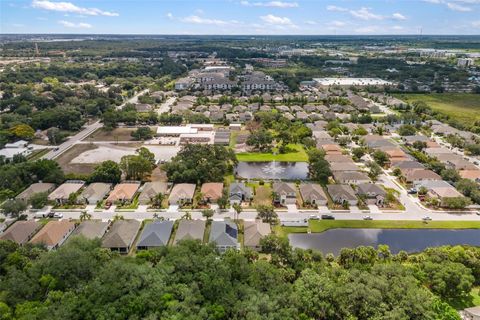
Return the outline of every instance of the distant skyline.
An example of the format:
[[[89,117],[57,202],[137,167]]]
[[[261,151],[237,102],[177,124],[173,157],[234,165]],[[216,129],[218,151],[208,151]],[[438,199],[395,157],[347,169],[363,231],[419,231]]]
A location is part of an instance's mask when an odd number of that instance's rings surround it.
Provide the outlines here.
[[[446,35],[450,34],[463,35],[480,35],[480,0],[393,0],[359,1],[350,0],[338,1],[309,1],[215,0],[107,0],[87,1],[79,0],[65,1],[43,0],[0,0],[0,33],[60,33],[107,34],[147,34],[238,35],[242,34],[277,35],[374,35],[417,34]]]

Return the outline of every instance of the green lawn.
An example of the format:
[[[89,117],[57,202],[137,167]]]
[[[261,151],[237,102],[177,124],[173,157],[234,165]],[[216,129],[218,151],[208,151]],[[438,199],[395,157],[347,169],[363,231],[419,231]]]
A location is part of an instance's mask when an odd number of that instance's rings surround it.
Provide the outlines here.
[[[236,155],[238,161],[253,162],[283,161],[284,162],[303,162],[308,161],[308,156],[303,146],[299,144],[289,144],[288,147],[292,151],[284,154],[262,153],[239,153]]]
[[[441,94],[402,94],[396,95],[396,97],[407,102],[411,103],[415,101],[423,101],[434,110],[438,111],[449,116],[453,119],[455,119],[465,124],[472,125],[475,121],[480,120],[480,95],[476,94],[460,93],[445,93]]]
[[[320,233],[330,229],[339,228],[363,228],[408,229],[480,229],[480,222],[474,221],[430,221],[426,223],[422,221],[413,221],[397,220],[393,221],[385,220],[375,220],[371,221],[363,220],[309,220],[309,227],[312,233]],[[308,231],[306,227],[276,227],[276,233],[281,236],[285,236],[291,233],[304,233]]]
[[[38,149],[33,151],[27,158],[27,160],[31,161],[35,161],[39,159],[50,151],[51,150],[47,148],[45,149]]]

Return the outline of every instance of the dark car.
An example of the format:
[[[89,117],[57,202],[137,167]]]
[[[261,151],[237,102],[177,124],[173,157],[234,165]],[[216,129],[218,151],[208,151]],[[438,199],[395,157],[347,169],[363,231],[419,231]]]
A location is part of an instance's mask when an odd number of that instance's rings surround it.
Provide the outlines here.
[[[322,215],[321,218],[323,220],[335,220],[335,217],[332,215]]]

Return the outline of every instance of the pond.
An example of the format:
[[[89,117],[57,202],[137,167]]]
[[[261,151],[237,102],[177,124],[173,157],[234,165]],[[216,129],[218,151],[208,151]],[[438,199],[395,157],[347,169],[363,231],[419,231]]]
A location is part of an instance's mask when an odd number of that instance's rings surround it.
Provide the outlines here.
[[[308,162],[274,162],[239,162],[235,170],[236,175],[242,178],[249,179],[268,179],[305,180],[308,178]]]
[[[389,246],[392,253],[397,253],[401,250],[411,253],[421,251],[428,247],[433,247],[445,245],[467,245],[480,246],[480,229],[460,229],[456,230],[452,229],[331,229],[321,233],[303,234],[289,234],[290,243],[294,247],[306,249],[317,249],[325,254],[332,253],[337,256],[342,248],[353,248],[359,246],[371,246],[375,247],[381,244],[385,244]]]

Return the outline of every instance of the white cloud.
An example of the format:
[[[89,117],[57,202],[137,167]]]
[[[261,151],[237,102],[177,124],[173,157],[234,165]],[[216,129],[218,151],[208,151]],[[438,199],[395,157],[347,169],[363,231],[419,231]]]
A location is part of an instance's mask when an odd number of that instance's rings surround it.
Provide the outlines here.
[[[54,2],[47,0],[32,0],[32,7],[51,11],[75,13],[79,14],[95,16],[119,16],[119,14],[114,12],[105,11],[95,8],[87,8],[79,7],[70,2]]]
[[[452,10],[455,11],[464,12],[468,12],[473,10],[469,7],[458,4],[457,3],[449,2],[448,4],[447,2],[447,7]]]
[[[404,27],[396,25],[391,27],[393,28],[391,29],[398,31],[404,30]]]
[[[87,29],[92,28],[92,25],[90,24],[81,22],[79,23],[70,22],[70,21],[61,20],[57,22],[67,28],[74,28]]]
[[[392,16],[393,19],[398,20],[406,20],[407,18],[403,15],[402,14],[397,12],[398,13],[394,13]]]
[[[171,20],[175,19],[174,18],[173,14],[170,12],[169,11],[166,15],[167,18]]]
[[[475,28],[480,28],[480,20],[476,21],[471,22],[471,25]]]
[[[16,28],[22,28],[26,26],[23,24],[15,23],[11,25]]]
[[[342,21],[334,20],[333,22],[332,20],[329,24],[330,27],[333,27],[337,28],[346,26],[346,23]]]
[[[317,25],[317,22],[312,20],[307,20],[306,22],[305,20],[305,24],[310,25]]]
[[[230,24],[236,22],[234,21],[228,21],[216,19],[212,19],[200,17],[195,15],[192,15],[181,19],[183,22],[196,24],[213,25],[222,26]]]
[[[380,15],[375,14],[368,9],[370,8],[363,7],[358,10],[351,10],[349,11],[351,15],[357,18],[364,20],[382,20],[384,17]]]
[[[344,12],[348,11],[348,9],[341,7],[340,7],[333,5],[329,5],[328,7],[327,5],[327,10],[330,11],[335,11]]]
[[[266,7],[286,8],[294,8],[299,7],[298,3],[296,2],[273,1],[265,2],[257,2],[241,1],[240,4],[246,6]]]
[[[292,26],[294,25],[290,19],[286,17],[281,17],[270,14],[267,14],[269,15],[259,17],[265,22],[265,23],[273,25],[288,26]]]
[[[470,12],[474,10],[469,6],[465,6],[468,5],[476,5],[480,4],[480,0],[422,0],[425,2],[436,4],[444,5],[451,10],[459,12]]]

